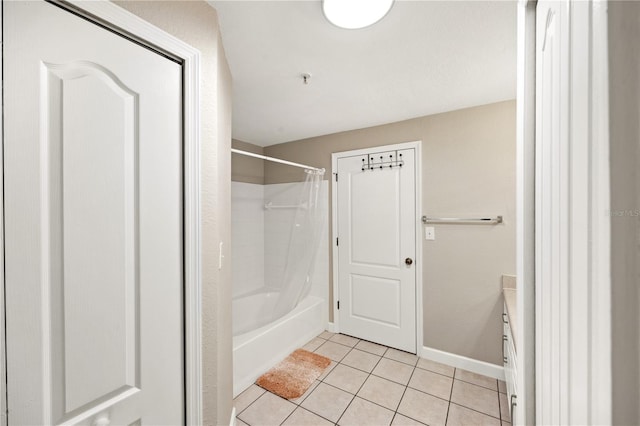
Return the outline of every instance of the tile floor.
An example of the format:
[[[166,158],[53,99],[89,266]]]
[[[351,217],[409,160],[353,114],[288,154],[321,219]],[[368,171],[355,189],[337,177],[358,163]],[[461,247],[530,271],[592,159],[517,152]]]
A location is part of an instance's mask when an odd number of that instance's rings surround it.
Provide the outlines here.
[[[510,426],[505,383],[498,380],[420,358],[415,355],[344,335],[325,332],[306,344],[303,348],[327,356],[333,362],[304,395],[294,400],[285,400],[253,384],[235,399],[238,426],[301,425],[369,425],[483,425]]]

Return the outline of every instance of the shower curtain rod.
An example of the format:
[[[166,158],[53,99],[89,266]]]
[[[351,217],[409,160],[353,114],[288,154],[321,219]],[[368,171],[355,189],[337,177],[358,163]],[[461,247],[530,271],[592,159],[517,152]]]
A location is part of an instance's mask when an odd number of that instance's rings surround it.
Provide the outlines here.
[[[276,158],[266,156],[249,152],[236,149],[232,148],[230,152],[235,153],[242,155],[248,156],[265,160],[297,167],[308,169],[324,173],[326,169],[322,168],[322,169],[302,164],[288,161]]]

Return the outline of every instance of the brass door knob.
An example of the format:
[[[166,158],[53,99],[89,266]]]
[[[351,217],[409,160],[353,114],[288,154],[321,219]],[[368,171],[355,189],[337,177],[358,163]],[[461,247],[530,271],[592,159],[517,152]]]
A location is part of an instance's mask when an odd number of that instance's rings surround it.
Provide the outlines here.
[[[406,258],[405,260],[405,264],[407,265],[411,265],[413,262],[414,261],[410,258]]]

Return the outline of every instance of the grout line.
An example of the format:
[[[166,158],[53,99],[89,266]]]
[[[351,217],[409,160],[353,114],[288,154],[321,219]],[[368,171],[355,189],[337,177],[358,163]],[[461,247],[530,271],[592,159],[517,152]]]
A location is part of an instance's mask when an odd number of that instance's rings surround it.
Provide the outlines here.
[[[372,374],[372,373],[383,358],[383,356],[380,356],[380,357],[372,369],[371,372],[367,372],[367,376],[358,389],[355,393],[354,396],[345,409],[341,415],[336,423],[337,424],[344,415],[350,406],[357,396],[357,395],[369,378]],[[344,356],[346,357],[351,351],[355,350],[355,346]],[[363,398],[360,398],[368,402],[372,403],[376,404],[373,401],[370,401]],[[348,365],[344,364],[342,364],[346,366]],[[361,370],[357,369],[359,370],[357,371],[363,371]],[[386,349],[385,352],[386,354]],[[387,407],[382,407],[385,408]]]
[[[404,361],[389,357],[383,356],[384,358],[398,362],[414,367],[417,367],[417,364],[420,358],[417,354],[414,354],[396,349],[392,348],[388,348],[385,352],[385,356],[390,349],[391,350],[397,351],[403,353],[407,353],[405,354],[416,356],[415,362],[412,364],[409,363]]]
[[[395,419],[398,414],[398,413],[399,412],[395,411],[391,420],[390,426],[391,425],[393,425]]]
[[[300,408],[299,405],[296,405],[289,415],[286,416],[285,419],[282,420],[282,422],[280,422],[280,425],[284,424],[289,417],[299,408]]]
[[[501,407],[500,394],[498,391],[498,405],[499,411],[498,409],[499,417],[501,423],[502,425],[502,412]]]
[[[465,380],[456,377],[452,377],[456,380],[479,387],[499,393],[501,393],[496,389],[489,388],[485,386]],[[483,376],[486,377],[488,376]]]
[[[310,410],[304,407],[300,406],[299,408],[303,410],[307,411],[325,420],[326,420],[332,424],[336,425],[338,423],[336,423],[325,417]]]
[[[499,413],[498,417],[492,416],[492,415],[467,406],[460,403],[452,403],[459,406],[479,413],[487,416],[501,420],[501,416],[500,409],[499,407]],[[477,385],[458,379],[454,378],[454,380],[452,386],[452,390],[456,380],[468,384],[481,388],[488,391],[492,391],[492,390],[482,386]],[[498,405],[500,408],[500,405],[499,392],[495,391],[492,392],[495,392],[498,398]]]
[[[500,417],[496,417],[494,416],[470,407],[457,403],[450,402],[450,404],[452,404],[466,409],[472,411],[494,419],[500,420]]]
[[[407,385],[405,385],[404,390],[398,402],[398,404],[395,411],[397,415],[397,413],[400,405],[405,396],[407,389],[409,388],[408,385],[411,380],[412,376],[413,378],[413,374],[415,371],[415,367],[411,374],[408,381],[407,380]],[[395,419],[395,414],[394,417]]]
[[[326,420],[332,424],[336,425],[337,423],[309,409],[300,405],[295,409],[299,408],[302,410],[307,411],[325,420]],[[293,415],[293,412],[287,417],[288,419],[292,413]],[[285,422],[287,420],[285,419],[281,424]],[[296,411],[294,408],[294,412]]]
[[[237,411],[236,417],[237,417],[242,413],[245,411],[259,399],[267,392],[265,389],[259,388],[263,390],[263,392],[246,406],[244,409],[238,412]],[[248,390],[250,388],[248,388],[240,394],[236,398],[240,397],[240,395]],[[255,382],[254,384],[251,385],[255,385]]]
[[[349,402],[345,408],[340,415],[335,423],[337,425],[348,409],[355,398],[359,389],[358,389]],[[341,361],[350,353],[354,350],[355,346],[356,345],[354,345],[337,364],[334,368],[334,371],[337,366],[342,364]],[[335,386],[334,387],[350,394],[350,392],[348,392]],[[326,379],[331,373],[330,373],[324,378]],[[331,386],[330,382],[325,384]]]
[[[455,367],[454,369],[454,377],[452,378],[452,382],[450,394],[447,409],[447,414],[445,420],[445,426],[447,423],[451,405],[452,404],[451,400],[454,386],[455,382],[455,374],[457,369]]]
[[[435,371],[425,368],[420,367],[417,365],[416,364],[416,368],[418,368],[421,370],[430,372],[436,374],[453,379],[455,378],[454,376],[450,376],[446,374],[445,374]],[[455,368],[454,369],[455,371]]]
[[[369,353],[374,355],[383,357],[386,352],[388,348],[388,347],[379,344],[374,342],[369,341],[364,339],[360,339],[360,342],[357,343],[364,342],[369,343],[380,347],[385,349],[384,350],[382,353],[383,354],[374,353],[367,350],[360,348],[356,348],[354,345],[354,349],[357,349],[361,351]]]

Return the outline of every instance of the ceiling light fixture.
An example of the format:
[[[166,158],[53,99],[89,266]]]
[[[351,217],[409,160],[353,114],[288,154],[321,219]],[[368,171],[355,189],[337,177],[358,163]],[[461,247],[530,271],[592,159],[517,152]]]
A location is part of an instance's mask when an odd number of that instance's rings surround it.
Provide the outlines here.
[[[394,0],[323,0],[323,11],[325,16],[330,22],[339,27],[347,29],[357,29],[366,27],[374,24],[379,21],[388,13],[392,6]]]

